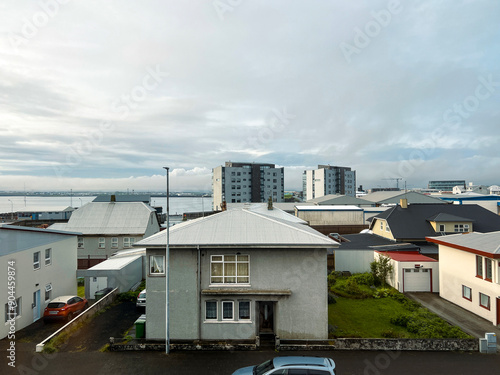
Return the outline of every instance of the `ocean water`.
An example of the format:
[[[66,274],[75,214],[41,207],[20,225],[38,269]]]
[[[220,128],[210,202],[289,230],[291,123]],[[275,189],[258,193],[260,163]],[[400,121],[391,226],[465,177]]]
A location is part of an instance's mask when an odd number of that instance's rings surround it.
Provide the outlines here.
[[[62,210],[68,207],[78,208],[86,203],[91,202],[96,196],[57,196],[53,197],[23,196],[0,196],[0,213],[5,213],[23,211],[55,211]],[[211,211],[212,207],[212,197],[169,197],[169,207],[170,215],[180,215],[187,212],[192,212]],[[152,207],[159,206],[163,207],[163,212],[166,213],[167,203],[167,197],[154,197],[150,198]]]

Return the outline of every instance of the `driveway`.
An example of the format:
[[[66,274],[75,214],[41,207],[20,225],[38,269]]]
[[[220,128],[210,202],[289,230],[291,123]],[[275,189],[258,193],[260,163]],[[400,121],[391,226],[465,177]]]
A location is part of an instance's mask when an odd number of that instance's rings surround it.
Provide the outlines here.
[[[461,328],[465,332],[477,338],[484,338],[486,333],[496,333],[498,350],[500,351],[500,328],[496,327],[490,322],[442,298],[437,293],[415,292],[410,293],[404,293],[409,297],[450,323]]]

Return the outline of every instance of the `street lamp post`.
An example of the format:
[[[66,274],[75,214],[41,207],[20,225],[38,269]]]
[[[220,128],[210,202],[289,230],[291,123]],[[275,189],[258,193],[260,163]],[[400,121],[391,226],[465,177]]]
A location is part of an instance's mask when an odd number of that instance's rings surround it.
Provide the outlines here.
[[[169,332],[169,167],[162,167],[166,170],[167,190],[167,197],[166,220],[167,224],[166,233],[166,245],[165,268],[165,276],[166,282],[165,280],[166,297],[165,295],[166,301],[166,331],[165,329],[166,337],[166,354],[169,354],[170,341]]]

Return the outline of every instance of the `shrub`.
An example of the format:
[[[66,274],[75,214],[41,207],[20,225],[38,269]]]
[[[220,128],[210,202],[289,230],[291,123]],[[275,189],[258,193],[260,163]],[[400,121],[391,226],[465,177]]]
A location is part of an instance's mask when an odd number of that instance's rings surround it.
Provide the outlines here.
[[[370,286],[374,285],[375,281],[375,280],[372,274],[370,273],[362,273],[360,274],[356,274],[350,277],[350,279],[354,280],[357,284],[363,285]]]
[[[335,304],[337,302],[333,293],[328,293],[328,304]]]
[[[403,327],[407,327],[407,325],[411,318],[411,315],[409,314],[400,314],[390,319],[390,323],[394,324],[395,325]]]

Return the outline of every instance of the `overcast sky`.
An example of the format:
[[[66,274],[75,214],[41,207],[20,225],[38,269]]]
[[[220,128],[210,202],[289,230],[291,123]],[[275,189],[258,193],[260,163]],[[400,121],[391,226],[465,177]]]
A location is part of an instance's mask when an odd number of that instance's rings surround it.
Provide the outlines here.
[[[138,1],[4,0],[0,5],[0,190],[162,190],[166,187],[163,166],[169,166],[171,190],[211,190],[211,169],[229,160],[272,163],[285,167],[285,190],[301,189],[301,172],[321,164],[348,166],[357,171],[357,183],[366,187],[395,186],[394,178],[401,178],[410,187],[426,187],[430,179],[461,179],[479,184],[500,184],[499,126],[500,74],[500,2],[496,1],[303,1],[252,0],[188,1]]]

